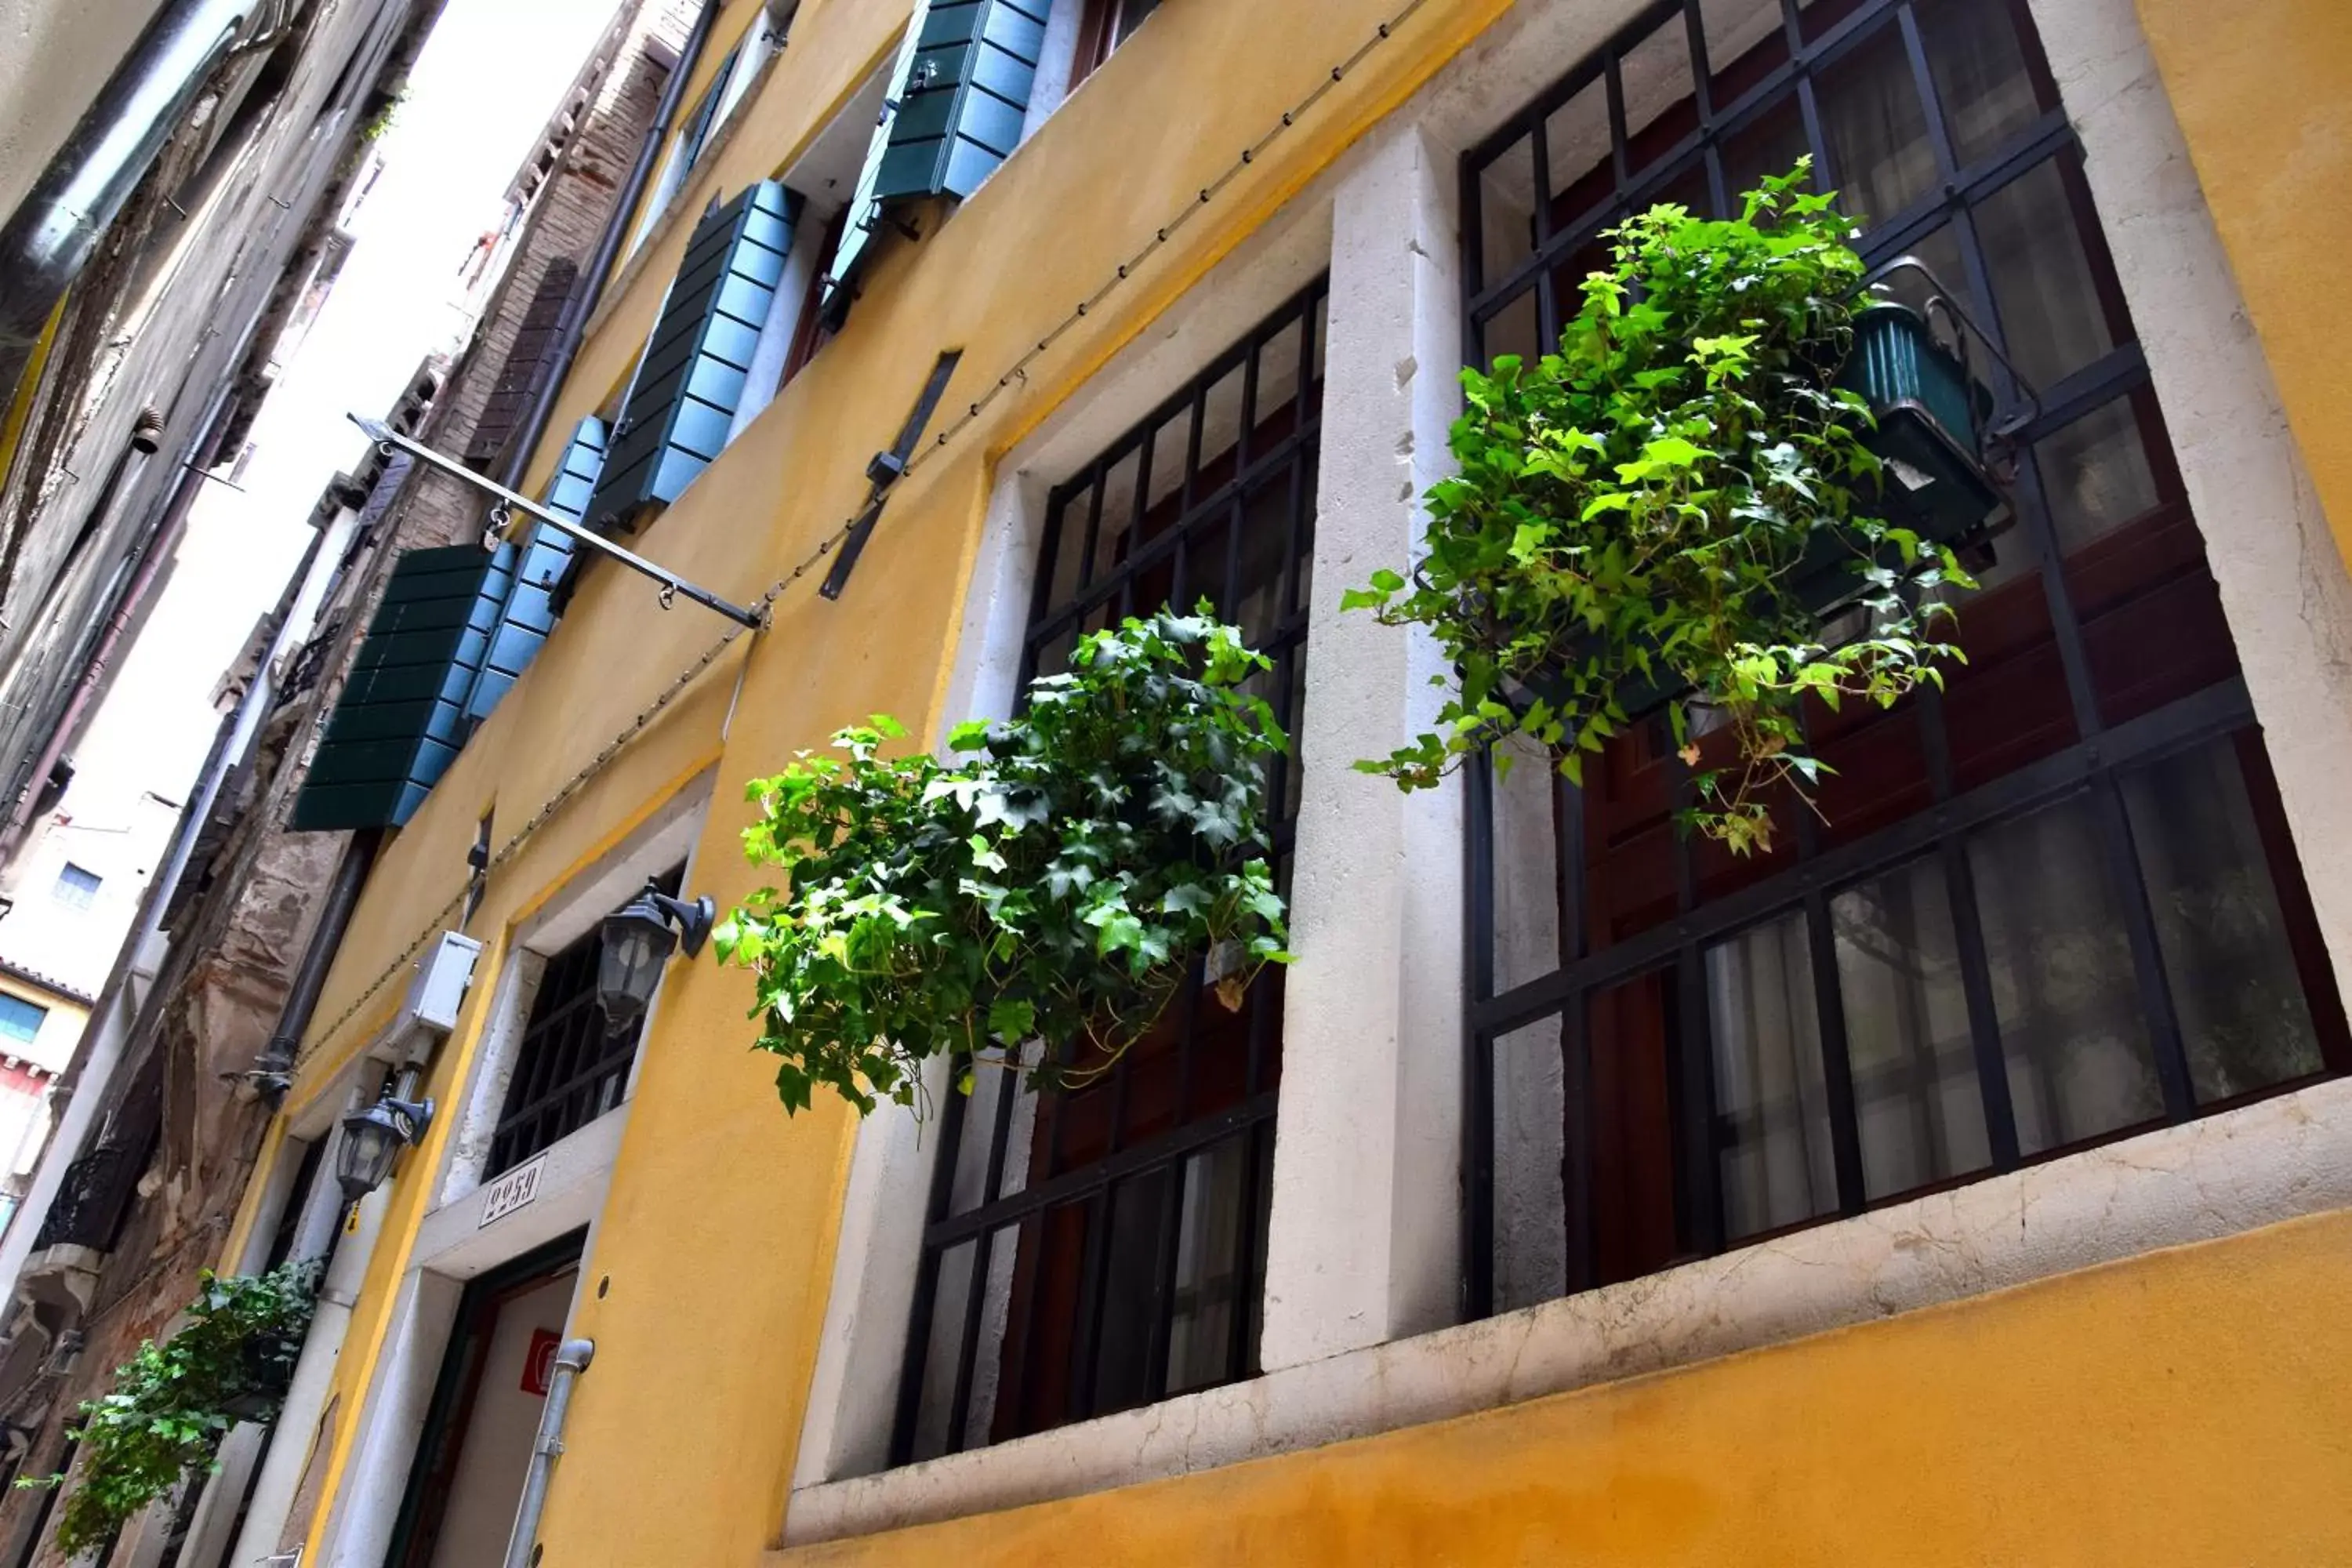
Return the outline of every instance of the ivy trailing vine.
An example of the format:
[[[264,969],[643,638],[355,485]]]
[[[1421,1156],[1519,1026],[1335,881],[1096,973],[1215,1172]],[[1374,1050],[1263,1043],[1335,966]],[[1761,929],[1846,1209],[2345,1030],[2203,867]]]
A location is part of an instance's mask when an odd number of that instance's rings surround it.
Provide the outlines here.
[[[1664,698],[1675,746],[1694,771],[1695,800],[1685,823],[1742,854],[1771,847],[1774,801],[1785,789],[1808,805],[1827,766],[1807,748],[1805,702],[1892,704],[1962,656],[1940,633],[1950,592],[1976,586],[1949,550],[1876,514],[1882,463],[1866,444],[1874,424],[1864,400],[1837,384],[1851,350],[1864,268],[1831,195],[1809,193],[1803,163],[1748,195],[1738,220],[1711,221],[1668,204],[1630,218],[1610,233],[1612,266],[1591,275],[1557,352],[1530,363],[1510,354],[1462,374],[1468,405],[1450,438],[1461,472],[1428,491],[1425,553],[1410,575],[1384,570],[1343,600],[1390,625],[1427,626],[1460,673],[1433,731],[1387,758],[1357,763],[1410,790],[1429,787],[1471,755],[1516,736],[1545,748],[1569,780],[1581,784],[1583,762]],[[1854,636],[1826,638],[1820,612],[1827,600],[1857,608]]]
[[[313,1262],[289,1263],[260,1276],[218,1277],[205,1270],[184,1326],[162,1344],[148,1340],[116,1373],[113,1390],[79,1405],[78,1483],[60,1506],[56,1538],[60,1550],[73,1557],[110,1541],[140,1510],[170,1494],[187,1474],[214,1467],[218,1440],[237,1421],[274,1419],[311,1317],[320,1269]],[[60,1474],[18,1480],[20,1488],[55,1488],[66,1479]]]
[[[757,1047],[782,1058],[775,1083],[788,1112],[806,1108],[821,1084],[868,1114],[883,1100],[916,1106],[926,1060],[950,1053],[978,1068],[1017,1068],[1038,1089],[1084,1087],[1153,1026],[1199,962],[1222,1003],[1233,1007],[1264,963],[1286,962],[1285,910],[1266,859],[1266,768],[1288,744],[1267,703],[1246,688],[1270,663],[1203,604],[1193,616],[1165,611],[1080,639],[1066,672],[1034,679],[1018,718],[958,726],[949,742],[961,760],[879,754],[904,729],[885,715],[834,736],[837,757],[803,753],[781,773],[748,785],[761,816],[743,835],[748,858],[780,872],[789,890],[758,889],[713,933],[720,958],[756,975]],[[1023,1056],[1035,1039],[1061,1048]]]

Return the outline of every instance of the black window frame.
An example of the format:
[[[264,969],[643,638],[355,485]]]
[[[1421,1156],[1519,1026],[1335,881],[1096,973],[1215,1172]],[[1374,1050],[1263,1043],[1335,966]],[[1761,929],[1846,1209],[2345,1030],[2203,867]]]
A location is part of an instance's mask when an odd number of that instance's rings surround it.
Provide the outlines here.
[[[1307,627],[1304,575],[1312,572],[1314,507],[1322,424],[1320,354],[1328,337],[1328,278],[1309,283],[1049,495],[1019,671],[1022,689],[1087,631],[1157,606],[1138,602],[1138,585],[1167,571],[1170,601],[1190,606],[1208,572],[1190,565],[1193,547],[1222,533],[1223,613],[1233,616],[1249,505],[1283,486],[1287,527],[1271,626],[1251,639],[1276,662],[1266,695],[1294,738]],[[1091,1093],[1110,1100],[1105,1157],[1062,1170],[1066,1095],[1039,1096],[1033,1140],[1046,1139],[1045,1180],[1005,1192],[1015,1092],[995,1091],[978,1204],[956,1213],[953,1197],[972,1100],[947,1095],[905,1347],[889,1462],[894,1468],[933,1455],[917,1451],[944,1260],[953,1248],[971,1247],[942,1452],[954,1453],[998,1440],[968,1441],[983,1315],[999,1247],[1041,1236],[1049,1215],[1084,1205],[1085,1234],[1076,1321],[1068,1328],[1065,1409],[1038,1431],[1171,1395],[1106,1404],[1094,1385],[1107,1302],[1111,1206],[1118,1192],[1157,1179],[1162,1202],[1144,1384],[1163,1389],[1169,1375],[1180,1199],[1188,1162],[1219,1150],[1239,1149],[1241,1210],[1223,1374],[1181,1391],[1226,1384],[1255,1374],[1279,1065],[1280,986],[1262,978],[1244,999],[1246,1052],[1238,1102],[1190,1120],[1203,993],[1199,965],[1171,1009],[1179,1034],[1175,1126],[1128,1144],[1122,1141],[1136,1047]],[[1204,483],[1202,437],[1213,395],[1240,373],[1241,413],[1228,474]],[[1188,430],[1171,520],[1143,537],[1151,503],[1154,437],[1179,418]],[[1105,489],[1129,459],[1137,461],[1127,539],[1143,542],[1097,571]],[[1259,364],[1294,326],[1299,358],[1286,429],[1266,436],[1282,411],[1258,405]],[[1277,819],[1269,837],[1283,886],[1296,831],[1296,755],[1276,759],[1267,784]],[[1045,1291],[1032,1285],[1023,1321],[1004,1325],[999,1367],[1025,1367],[1032,1349],[1054,1342],[1039,1331]],[[1085,528],[1075,584],[1057,584],[1066,530]],[[997,1400],[1025,1398],[1007,1375]]]
[[[1836,1206],[1803,1224],[1822,1224],[2186,1121],[2345,1072],[2341,998],[2301,978],[2326,1067],[2251,1093],[2199,1104],[2120,786],[2126,775],[2210,742],[2261,733],[2243,679],[2236,676],[2117,723],[2104,719],[2060,541],[2033,446],[2131,395],[2153,399],[2148,366],[2134,334],[2039,392],[2040,412],[2020,433],[2015,510],[2036,552],[2075,731],[2074,743],[1970,788],[1956,788],[1937,694],[1916,699],[1932,804],[1876,833],[1825,849],[1801,814],[1794,867],[1718,899],[1698,900],[1689,837],[1675,837],[1676,913],[1629,940],[1591,943],[1582,791],[1553,778],[1560,954],[1550,973],[1497,989],[1496,827],[1491,762],[1475,759],[1465,780],[1466,954],[1463,1263],[1466,1318],[1490,1317],[1496,1310],[1496,1048],[1524,1027],[1558,1019],[1567,1103],[1592,1080],[1587,1005],[1610,989],[1661,973],[1669,977],[1667,1043],[1678,1263],[1719,1254],[1797,1226],[1726,1239],[1704,963],[1713,943],[1801,911],[1807,921],[1836,1177]],[[1999,0],[2016,17],[2029,70],[2053,104],[1973,163],[1961,166],[1915,0],[1780,0],[1785,58],[1717,106],[1701,0],[1655,0],[1460,160],[1465,363],[1487,363],[1486,328],[1533,291],[1539,343],[1551,346],[1575,307],[1554,273],[1612,224],[1703,175],[1714,212],[1731,216],[1738,193],[1726,189],[1724,142],[1795,100],[1822,189],[1839,188],[1813,81],[1860,49],[1898,38],[1937,165],[1927,192],[1864,233],[1857,247],[1874,268],[1945,232],[1957,239],[1966,275],[1948,281],[1984,306],[1985,328],[2001,340],[1993,275],[1974,216],[1989,199],[2054,162],[2079,182],[2082,152],[2022,5]],[[2136,984],[2165,1101],[2161,1118],[2022,1154],[1966,847],[1971,833],[2066,800],[2091,802],[2110,882],[2122,892]],[[1829,902],[1843,891],[1930,856],[1940,860],[1952,907],[1991,1163],[1950,1180],[1873,1200],[1865,1195],[1851,1063],[1830,940]],[[1621,64],[1680,16],[1687,35],[1696,123],[1635,170]],[[1596,207],[1557,225],[1546,133],[1548,120],[1597,83],[1605,93],[1612,194]],[[1563,1133],[1568,1295],[1599,1283],[1590,1097]],[[1481,174],[1517,153],[1526,139],[1533,182],[1531,252],[1487,279]],[[1992,389],[2007,401],[2020,390],[2006,365],[1985,366]],[[2093,282],[2114,288],[2111,267],[2090,257]]]

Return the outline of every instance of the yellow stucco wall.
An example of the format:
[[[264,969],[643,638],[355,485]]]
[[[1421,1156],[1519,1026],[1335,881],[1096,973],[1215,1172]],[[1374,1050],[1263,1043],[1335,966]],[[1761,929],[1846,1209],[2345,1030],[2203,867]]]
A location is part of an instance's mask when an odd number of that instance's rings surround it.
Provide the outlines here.
[[[2352,1215],[2340,1214],[2170,1252],[1673,1373],[1150,1486],[769,1556],[769,1568],[949,1565],[986,1568],[1259,1563],[1291,1568],[1526,1564],[1670,1568],[1706,1564],[2231,1568],[2352,1563]],[[638,1561],[589,1551],[562,1561],[603,1565]]]
[[[2342,297],[2347,257],[2352,257],[2352,207],[2343,197],[2352,187],[2352,6],[2342,0],[2259,0],[2221,12],[2208,0],[2137,0],[2141,17],[2222,240],[2338,544],[2352,564],[2352,362],[2328,328]]]
[[[2221,1531],[2259,1517],[2263,1487],[2344,1488],[2345,1450],[2298,1451],[2352,1415],[2352,1357],[2316,1366],[2346,1321],[2347,1223],[2269,1236],[1692,1373],[1164,1486],[806,1554],[810,1561],[1230,1561],[1262,1542],[1276,1562],[1617,1561],[2222,1562]],[[542,1531],[550,1565],[757,1564],[777,1540],[824,1314],[854,1125],[832,1105],[788,1121],[748,1042],[749,978],[705,960],[671,968],[572,1329],[598,1342],[594,1371],[581,1383]],[[1049,331],[1396,8],[1392,0],[1189,0],[1160,11],[970,203],[878,259],[847,327],[633,547],[729,597],[746,602],[812,552],[864,499],[866,455],[888,445],[938,352],[966,351],[940,417],[944,425]],[[429,1093],[457,1105],[516,926],[701,772],[719,776],[691,889],[730,903],[756,884],[734,847],[747,813],[739,786],[864,713],[893,711],[920,735],[935,725],[995,460],[1362,132],[1491,22],[1505,0],[1432,0],[954,443],[904,480],[841,604],[794,584],[765,633],[738,640],[499,866],[471,931],[488,941],[464,1020],[436,1061]],[[378,862],[323,995],[291,1110],[313,1103],[399,999],[402,951],[448,910],[485,812],[500,844],[602,756],[727,630],[687,604],[663,614],[639,578],[591,572],[559,632]],[[808,0],[765,90],[677,200],[685,212],[786,166],[896,46],[906,0]],[[457,1122],[446,1116],[404,1165],[339,1366],[327,1490],[341,1485],[425,1207],[417,1171],[437,1167]],[[570,426],[627,378],[687,236],[671,223],[622,274],[566,388],[531,482],[541,480]],[[2295,1521],[2352,1562],[2352,1511],[2339,1506]],[[698,77],[749,21],[749,0],[733,0]],[[2048,1420],[2053,1409],[2114,1411],[2114,1423]],[[1135,137],[1136,123],[1220,132]],[[2188,1554],[2124,1551],[2133,1541],[2181,1544]],[[2176,1455],[2188,1480],[2158,1479]]]

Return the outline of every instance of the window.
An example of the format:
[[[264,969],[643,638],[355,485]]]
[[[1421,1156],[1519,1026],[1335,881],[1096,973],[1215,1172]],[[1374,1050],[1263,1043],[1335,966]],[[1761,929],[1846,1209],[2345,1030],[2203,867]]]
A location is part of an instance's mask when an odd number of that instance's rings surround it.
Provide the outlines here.
[[[58,901],[76,910],[87,910],[92,907],[102,880],[100,876],[69,861],[61,869],[53,889],[53,896]]]
[[[596,996],[601,945],[601,922],[545,962],[517,1049],[515,1067],[493,1136],[484,1180],[504,1173],[616,1108],[625,1097],[645,1017],[620,1033],[611,1031]],[[657,880],[663,891],[675,897],[683,880],[681,866]]]
[[[0,994],[0,1039],[27,1044],[37,1039],[47,1012],[47,1008],[13,994]]]
[[[1109,57],[1159,5],[1160,0],[1084,0],[1068,85],[1073,89]]]
[[[1195,984],[1106,1077],[1083,1090],[1037,1097],[995,1072],[948,1101],[902,1379],[894,1463],[970,1448],[1242,1377],[1255,1371],[1275,1110],[1281,1067],[1281,977],[1269,970],[1237,1013],[1226,1013]],[[1276,661],[1263,691],[1294,734],[1302,696],[1321,393],[1324,290],[1319,283],[1297,298],[1083,471],[1053,491],[1026,640],[1023,679],[1063,669],[1076,638],[1125,615],[1206,597]],[[1274,843],[1278,878],[1286,889],[1297,797],[1296,764],[1285,762],[1268,783],[1282,808]]]
[[[1688,0],[1662,5],[1465,160],[1467,302],[1475,355],[1532,352],[1555,339],[1616,217],[1661,199],[1728,214],[1741,189],[1811,152],[1821,181],[1865,222],[1868,260],[1920,256],[2008,349],[2041,396],[2006,528],[1958,619],[1969,661],[1937,692],[1893,710],[1808,715],[1831,778],[1818,820],[1788,802],[1776,854],[1740,861],[1673,826],[1688,773],[1660,726],[1622,737],[1573,789],[1538,766],[1472,782],[1473,1102],[1465,1182],[1472,1307],[1483,1313],[1634,1277],[1761,1237],[2210,1111],[2352,1066],[2352,1045],[2220,604],[2068,123],[2021,0]]]

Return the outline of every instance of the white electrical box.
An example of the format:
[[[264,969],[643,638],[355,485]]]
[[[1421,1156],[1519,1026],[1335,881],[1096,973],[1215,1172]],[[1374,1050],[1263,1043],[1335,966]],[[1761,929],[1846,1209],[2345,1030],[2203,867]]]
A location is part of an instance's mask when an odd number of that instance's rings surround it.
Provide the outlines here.
[[[483,943],[456,931],[444,931],[426,944],[415,962],[412,980],[401,1014],[393,1026],[392,1036],[397,1039],[420,1026],[446,1036],[454,1028],[468,989]]]

